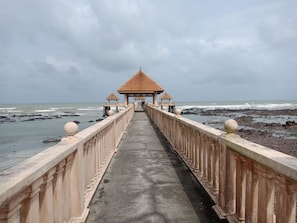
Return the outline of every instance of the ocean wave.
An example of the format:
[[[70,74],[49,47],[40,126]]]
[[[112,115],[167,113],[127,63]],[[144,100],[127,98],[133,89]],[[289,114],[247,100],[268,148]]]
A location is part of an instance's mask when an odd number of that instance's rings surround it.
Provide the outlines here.
[[[97,111],[100,109],[96,107],[97,108],[77,108],[78,111]]]
[[[56,112],[56,110],[48,109],[41,109],[39,110],[35,110],[36,113],[43,113],[52,112]]]
[[[18,108],[15,107],[0,107],[0,112],[2,110],[6,110],[4,111],[9,110],[14,110]]]
[[[0,110],[1,113],[6,113],[7,114],[14,113],[15,114],[24,113],[24,111],[22,110]]]
[[[297,109],[297,104],[295,103],[250,103],[230,104],[219,104],[215,103],[203,104],[203,105],[196,103],[198,104],[182,105],[176,107],[182,109],[196,108],[206,110],[226,109],[231,109],[242,110],[246,109],[271,110],[293,109]]]

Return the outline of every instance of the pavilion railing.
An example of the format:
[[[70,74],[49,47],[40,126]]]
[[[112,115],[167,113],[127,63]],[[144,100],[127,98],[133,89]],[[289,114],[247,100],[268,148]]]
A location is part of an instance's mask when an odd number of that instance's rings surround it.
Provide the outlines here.
[[[0,222],[28,223],[37,222],[84,222],[89,212],[88,205],[124,133],[126,128],[134,114],[134,106],[130,105],[128,108],[72,136],[66,137],[58,144],[53,146],[14,167],[0,173]]]
[[[287,223],[296,223],[296,217],[297,166],[297,158],[285,154],[243,139],[236,135],[231,123],[238,125],[233,119],[225,122],[226,132],[215,129],[185,118],[180,115],[176,115],[159,109],[151,105],[145,107],[146,112],[162,132],[175,150],[184,161],[215,203],[214,208],[218,215],[226,219],[230,222],[247,222],[262,223],[266,222]]]

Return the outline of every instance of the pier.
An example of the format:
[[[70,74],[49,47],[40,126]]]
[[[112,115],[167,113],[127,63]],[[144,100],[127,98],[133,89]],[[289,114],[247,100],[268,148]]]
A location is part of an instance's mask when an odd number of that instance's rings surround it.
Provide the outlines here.
[[[222,131],[182,117],[180,109],[163,110],[158,104],[157,95],[164,90],[140,71],[132,79],[134,83],[147,81],[141,92],[129,81],[118,90],[125,95],[124,106],[117,112],[108,112],[109,117],[78,133],[76,124],[71,122],[65,125],[66,136],[56,145],[47,149],[14,167],[0,173],[0,223],[77,222],[221,222],[240,223],[296,223],[297,165],[297,158],[282,153],[240,138],[236,133],[238,124],[232,119],[226,120]],[[153,97],[153,102],[139,106],[135,103],[129,103],[129,97]]]
[[[133,117],[119,146],[118,151],[114,156],[90,204],[90,213],[86,222],[88,223],[141,222],[198,222],[196,223],[219,222],[212,208],[212,202],[207,198],[206,194],[201,186],[193,177],[189,170],[170,147],[158,129],[149,119],[145,112],[136,112]]]

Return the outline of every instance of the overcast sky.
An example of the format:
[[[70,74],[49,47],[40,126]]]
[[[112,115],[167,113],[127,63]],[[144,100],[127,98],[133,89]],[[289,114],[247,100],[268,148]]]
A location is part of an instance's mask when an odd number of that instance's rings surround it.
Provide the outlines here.
[[[265,100],[278,100],[297,99],[297,0],[291,0],[202,1],[194,0],[183,1],[179,0],[123,0],[119,1],[109,0],[57,0],[53,1],[43,0],[2,0],[0,10],[0,103],[39,102],[102,102],[112,92],[116,93],[122,101],[123,97],[117,93],[117,89],[138,71],[141,65],[143,71],[159,84],[172,96],[174,101]]]

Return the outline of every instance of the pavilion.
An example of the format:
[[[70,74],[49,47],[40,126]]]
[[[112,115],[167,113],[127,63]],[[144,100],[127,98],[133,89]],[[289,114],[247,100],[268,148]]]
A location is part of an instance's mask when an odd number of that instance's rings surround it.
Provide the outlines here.
[[[108,115],[108,111],[110,110],[112,106],[115,106],[116,108],[117,113],[119,109],[118,110],[119,105],[118,102],[119,98],[113,93],[110,94],[110,95],[106,97],[106,99],[108,102],[104,104],[104,114],[102,115],[106,116]]]
[[[156,105],[158,104],[157,97],[158,94],[162,93],[165,90],[140,69],[136,74],[135,74],[125,83],[118,89],[118,93],[123,94],[124,94],[124,105],[128,105],[129,103],[129,98],[131,97],[135,98],[144,97],[144,98],[148,97],[152,97],[153,99],[153,104]]]
[[[170,104],[170,100],[172,99],[171,95],[170,95],[166,92],[162,94],[160,98],[161,102],[161,105],[166,104],[162,102],[164,101],[168,101],[168,104]]]
[[[160,97],[161,103],[161,109],[164,109],[165,106],[169,107],[168,108],[168,112],[174,112],[175,104],[171,102],[172,96],[167,93],[168,92],[164,92]]]

